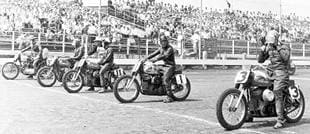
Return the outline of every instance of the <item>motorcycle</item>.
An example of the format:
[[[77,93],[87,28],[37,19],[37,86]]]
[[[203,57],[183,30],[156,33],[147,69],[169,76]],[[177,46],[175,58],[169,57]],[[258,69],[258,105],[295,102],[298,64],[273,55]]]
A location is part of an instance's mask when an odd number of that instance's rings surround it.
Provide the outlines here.
[[[72,69],[74,65],[74,61],[70,61],[67,59],[61,58],[57,56],[54,56],[46,66],[40,69],[39,70],[37,74],[37,80],[39,84],[43,87],[49,87],[53,86],[56,82],[56,80],[60,82],[62,82],[62,77],[63,77],[65,72],[66,72],[70,69]]]
[[[114,87],[113,91],[116,98],[119,102],[124,103],[130,103],[136,100],[140,93],[144,95],[150,95],[159,96],[170,95],[171,98],[176,101],[182,101],[186,99],[190,93],[191,89],[190,81],[180,70],[176,71],[171,79],[170,85],[171,89],[167,95],[167,90],[163,84],[163,71],[160,67],[160,65],[156,65],[152,63],[147,61],[148,62],[143,63],[143,61],[139,61],[132,69],[132,75],[125,75],[118,78],[115,83],[113,87]]]
[[[79,92],[82,88],[84,86],[101,87],[100,80],[100,73],[99,73],[101,66],[96,63],[89,61],[87,61],[87,58],[83,58],[78,62],[77,63],[73,69],[65,73],[62,80],[65,90],[70,93],[75,93]],[[115,65],[114,64],[110,71],[109,69],[105,74],[105,84],[104,88],[108,88],[109,86],[112,90],[113,88],[113,84],[116,78],[125,74],[124,70]]]
[[[251,65],[249,69],[238,72],[235,78],[235,88],[230,88],[224,91],[220,96],[217,102],[216,106],[216,110],[217,118],[222,127],[228,130],[238,129],[246,122],[252,122],[254,117],[276,117],[275,98],[273,91],[273,85],[272,70],[266,67],[262,66],[257,66],[255,67]],[[284,116],[288,123],[295,123],[299,121],[302,117],[304,113],[305,107],[305,100],[302,92],[299,85],[293,80],[289,80],[289,87],[283,91],[284,112]]]
[[[2,70],[2,75],[5,79],[9,80],[13,80],[17,78],[20,73],[24,74],[25,75],[35,75],[37,71],[34,69],[33,65],[34,59],[32,54],[32,56],[28,56],[24,55],[20,52],[15,55],[13,62],[8,62],[3,65]],[[42,55],[43,59],[38,64],[38,69],[42,68],[42,67],[46,66],[47,63],[48,49],[44,47]]]

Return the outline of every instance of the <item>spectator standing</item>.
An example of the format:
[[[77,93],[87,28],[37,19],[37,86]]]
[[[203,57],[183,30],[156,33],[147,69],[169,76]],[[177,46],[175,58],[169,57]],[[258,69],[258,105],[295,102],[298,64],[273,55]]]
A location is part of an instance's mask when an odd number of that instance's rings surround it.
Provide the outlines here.
[[[130,50],[130,48],[131,46],[136,44],[136,42],[132,34],[131,34],[127,40],[127,47],[126,58],[129,58]]]

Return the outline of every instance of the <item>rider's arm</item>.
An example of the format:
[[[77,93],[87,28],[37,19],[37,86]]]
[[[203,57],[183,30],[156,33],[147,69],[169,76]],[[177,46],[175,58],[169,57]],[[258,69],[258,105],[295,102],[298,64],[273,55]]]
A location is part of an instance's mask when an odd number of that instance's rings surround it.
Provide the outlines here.
[[[112,60],[113,56],[113,51],[110,47],[107,51],[107,56],[105,58],[101,59],[100,60],[98,63],[99,64],[104,64],[111,60]]]
[[[282,49],[281,47],[279,51],[278,49],[278,51],[281,57],[284,62],[288,62],[290,59],[290,52],[288,48],[284,47]]]
[[[265,51],[261,51],[258,56],[258,63],[264,63],[266,59],[267,60],[269,57],[269,56],[267,52]]]
[[[83,48],[84,49],[82,46],[81,48],[77,48],[80,50],[78,50],[78,54],[70,59],[74,60],[78,60],[82,58],[84,54]]]
[[[97,46],[96,46],[92,47],[92,48],[90,52],[89,51],[87,55],[91,55],[95,53],[96,53],[97,50]]]
[[[150,59],[158,55],[159,53],[160,55],[160,49],[157,50],[148,56],[146,59]]]
[[[22,53],[26,51],[31,49],[31,46],[29,46],[21,50]]]
[[[160,55],[160,56],[156,58],[156,62],[157,61],[161,60],[166,59],[171,56],[175,56],[173,55],[174,53],[172,52],[174,52],[172,47],[169,47],[167,51],[162,55]]]

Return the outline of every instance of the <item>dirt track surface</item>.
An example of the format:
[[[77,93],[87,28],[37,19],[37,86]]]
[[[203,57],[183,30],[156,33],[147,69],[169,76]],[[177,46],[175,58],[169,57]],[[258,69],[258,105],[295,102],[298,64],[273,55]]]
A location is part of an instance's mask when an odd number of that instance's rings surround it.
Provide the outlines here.
[[[268,118],[254,119],[254,123],[246,123],[241,129],[233,131],[225,131],[218,123],[215,113],[215,107],[218,96],[226,89],[233,86],[234,76],[238,70],[208,70],[204,71],[184,72],[190,78],[192,86],[192,91],[187,101],[165,104],[161,102],[163,97],[146,96],[140,95],[135,103],[127,104],[120,104],[114,97],[112,93],[99,94],[95,92],[88,92],[84,90],[76,94],[68,94],[58,82],[54,87],[48,88],[40,87],[36,80],[30,80],[22,76],[15,80],[4,80],[1,75],[0,82],[0,133],[40,133],[44,134],[65,133],[75,134],[84,133],[90,134],[97,133],[103,133],[148,134],[167,133],[171,134],[222,133],[232,133],[237,134],[242,133],[246,134],[253,133],[265,134],[274,133],[284,133],[292,134],[309,133],[310,127],[310,117],[308,104],[310,103],[308,97],[310,94],[310,70],[297,70],[296,75],[292,77],[296,82],[300,84],[306,98],[306,110],[303,118],[299,123],[291,124],[287,124],[285,128],[278,130],[273,130],[274,118]]]

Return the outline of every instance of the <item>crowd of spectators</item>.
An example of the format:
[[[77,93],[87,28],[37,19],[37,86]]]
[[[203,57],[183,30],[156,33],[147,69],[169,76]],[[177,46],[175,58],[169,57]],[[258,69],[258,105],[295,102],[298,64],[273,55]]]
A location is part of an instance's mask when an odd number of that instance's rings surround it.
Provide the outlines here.
[[[100,20],[98,10],[93,8],[83,6],[82,2],[72,1],[49,0],[44,2],[39,2],[39,0],[8,0],[8,3],[0,4],[0,31],[13,31],[24,29],[37,29],[46,34],[46,38],[52,39],[56,34],[66,33],[71,39],[75,35],[89,34],[95,36],[99,34],[106,36],[113,36],[115,41],[119,40],[120,36],[126,36],[135,35],[142,36],[157,37],[158,33],[162,32],[178,40],[184,39],[186,37],[192,38],[197,41],[197,34],[202,38],[208,39],[212,38],[221,39],[228,39],[247,40],[255,43],[257,38],[268,26],[282,23],[282,39],[291,42],[297,42],[310,40],[310,21],[296,16],[293,14],[281,16],[281,22],[278,15],[271,13],[253,12],[225,9],[214,9],[206,7],[202,10],[199,7],[179,5],[173,5],[168,3],[158,2],[151,0],[109,0],[109,13],[121,19],[117,19],[102,12]],[[136,26],[120,20],[125,19],[129,22],[133,20],[139,24],[139,26],[143,25],[145,31],[139,30]],[[99,24],[99,20],[101,29],[98,30]],[[133,15],[133,19],[127,18]]]

